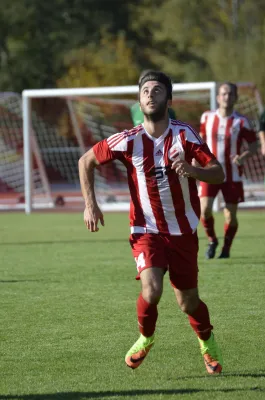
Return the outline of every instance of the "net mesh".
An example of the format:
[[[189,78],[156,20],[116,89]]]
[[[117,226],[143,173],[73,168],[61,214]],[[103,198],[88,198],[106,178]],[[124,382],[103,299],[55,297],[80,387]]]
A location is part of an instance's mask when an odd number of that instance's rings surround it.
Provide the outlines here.
[[[23,202],[24,190],[24,170],[23,147],[23,124],[21,106],[21,98],[18,94],[12,93],[2,93],[0,96],[0,204],[5,204],[7,199],[12,202]],[[35,145],[35,139],[33,136],[32,183],[34,201],[40,203],[44,198],[47,204],[50,202],[49,192],[42,179],[36,155],[38,150]]]

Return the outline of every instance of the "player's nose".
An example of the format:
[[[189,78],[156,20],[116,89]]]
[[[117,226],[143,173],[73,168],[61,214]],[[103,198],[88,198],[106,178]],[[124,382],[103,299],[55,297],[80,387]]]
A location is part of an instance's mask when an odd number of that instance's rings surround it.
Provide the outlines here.
[[[149,97],[153,97],[155,93],[155,88],[151,88],[153,89],[150,89],[149,93]]]

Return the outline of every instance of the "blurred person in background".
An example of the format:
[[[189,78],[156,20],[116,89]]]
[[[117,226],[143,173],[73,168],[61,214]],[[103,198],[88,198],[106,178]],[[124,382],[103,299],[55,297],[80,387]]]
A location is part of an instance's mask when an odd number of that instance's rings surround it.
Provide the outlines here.
[[[261,146],[261,152],[264,157],[265,155],[265,110],[264,110],[260,117],[259,137]]]
[[[79,159],[79,173],[81,188],[85,202],[84,221],[88,231],[97,232],[99,221],[104,225],[103,215],[97,203],[94,188],[94,169],[98,166],[118,159],[126,166],[131,197],[130,214],[130,242],[133,257],[136,262],[137,274],[136,279],[141,280],[141,291],[137,300],[137,313],[140,336],[126,354],[125,362],[132,370],[139,367],[154,344],[156,323],[158,316],[158,304],[162,295],[164,275],[167,271],[180,309],[188,315],[189,321],[198,338],[206,369],[209,374],[219,374],[222,370],[222,356],[213,334],[207,305],[200,299],[198,291],[198,246],[197,227],[200,216],[200,202],[197,191],[196,179],[218,184],[224,180],[223,169],[197,132],[184,122],[169,119],[168,110],[172,100],[172,84],[170,78],[162,72],[148,71],[141,79],[139,85],[139,102],[144,115],[144,123],[132,129],[115,134],[97,143]],[[200,168],[192,165],[193,159],[200,163]],[[167,336],[164,340],[171,340]]]
[[[200,134],[224,169],[225,175],[225,181],[219,185],[214,185],[204,182],[200,182],[199,194],[201,202],[201,221],[207,235],[209,243],[205,255],[207,259],[211,259],[215,257],[216,249],[218,245],[218,241],[214,226],[214,219],[212,211],[214,200],[220,190],[222,192],[225,204],[224,209],[224,240],[221,252],[218,258],[229,258],[232,243],[238,229],[238,222],[237,215],[238,203],[244,201],[244,195],[242,179],[243,169],[244,162],[256,152],[257,148],[256,134],[250,125],[246,117],[238,113],[233,109],[238,97],[237,87],[234,83],[227,82],[219,85],[217,97],[218,109],[215,111],[208,111],[202,114],[200,129]],[[248,143],[248,150],[241,152],[242,141]]]

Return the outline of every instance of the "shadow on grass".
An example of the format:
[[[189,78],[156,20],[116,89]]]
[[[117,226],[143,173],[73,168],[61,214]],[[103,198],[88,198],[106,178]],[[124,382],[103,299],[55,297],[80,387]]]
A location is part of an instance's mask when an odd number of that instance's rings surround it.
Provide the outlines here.
[[[122,239],[97,239],[96,237],[92,240],[87,239],[87,240],[82,239],[82,240],[75,239],[71,240],[60,240],[44,241],[16,242],[2,242],[1,241],[0,246],[20,246],[41,245],[62,244],[74,244],[72,243],[79,244],[83,243],[88,244],[94,244],[95,242],[100,243],[124,243],[129,244],[129,235],[128,238]]]
[[[222,377],[239,377],[256,378],[264,378],[265,376],[265,372],[260,372],[262,373],[222,373]],[[260,388],[259,390],[261,390]]]
[[[0,280],[0,284],[9,283],[14,283],[29,282],[42,282],[45,280],[26,280],[20,279],[22,280]],[[59,282],[58,280],[57,282]],[[54,284],[54,281],[53,282]]]
[[[143,390],[113,391],[83,392],[72,392],[64,393],[60,392],[52,394],[40,394],[18,395],[0,395],[0,400],[14,400],[18,399],[25,400],[70,400],[93,399],[103,399],[107,397],[126,397],[130,398],[136,396],[143,395],[141,396],[148,395],[180,395],[202,393],[214,393],[221,392],[225,393],[246,392],[263,392],[264,390],[260,388],[256,387],[251,388],[234,388],[212,389],[173,389],[165,390],[161,389],[153,390],[149,389]]]

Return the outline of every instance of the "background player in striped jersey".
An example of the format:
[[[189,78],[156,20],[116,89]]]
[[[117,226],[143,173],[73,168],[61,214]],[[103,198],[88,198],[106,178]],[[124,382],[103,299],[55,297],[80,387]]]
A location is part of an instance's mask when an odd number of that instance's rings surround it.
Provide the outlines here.
[[[198,337],[202,353],[207,370],[210,374],[220,373],[222,369],[222,358],[212,332],[212,327],[207,306],[198,296],[198,271],[197,258],[198,248],[197,227],[200,216],[200,203],[197,192],[196,179],[218,184],[224,180],[224,174],[221,166],[199,135],[188,125],[179,121],[169,119],[168,112],[172,97],[172,84],[170,78],[161,72],[149,71],[141,80],[139,87],[139,99],[141,108],[144,114],[144,123],[130,130],[115,134],[99,142],[79,159],[79,173],[82,192],[85,200],[84,223],[91,232],[98,232],[98,223],[104,224],[103,215],[97,203],[94,188],[94,169],[99,165],[118,158],[127,167],[129,189],[131,196],[130,219],[130,242],[137,267],[137,278],[141,280],[142,289],[137,301],[138,324],[141,336],[125,355],[125,363],[132,368],[137,368],[142,362],[154,343],[154,335],[158,313],[157,306],[162,295],[164,274],[167,270],[180,308],[188,315],[190,324]],[[192,159],[196,159],[202,167],[191,166]]]
[[[264,157],[265,157],[265,110],[264,110],[260,117],[260,119],[259,134],[258,132],[261,148],[261,152]],[[264,179],[264,185],[265,183],[265,177]]]
[[[265,110],[264,110],[260,117],[259,137],[261,146],[261,152],[265,157]]]
[[[229,82],[220,85],[218,90],[217,101],[219,108],[215,111],[209,111],[204,113],[201,118],[200,134],[211,150],[223,167],[225,174],[225,182],[219,185],[214,185],[205,182],[201,182],[200,187],[201,211],[202,213],[201,220],[209,240],[206,256],[207,259],[214,258],[218,241],[214,227],[214,219],[212,213],[213,203],[217,193],[221,190],[225,201],[224,214],[225,221],[224,230],[224,243],[220,254],[218,258],[230,258],[230,249],[238,228],[237,211],[238,203],[244,201],[244,196],[242,179],[243,167],[244,162],[256,152],[257,148],[256,137],[256,133],[251,129],[247,118],[234,111],[234,106],[237,100],[237,86]],[[243,141],[248,144],[248,150],[241,151]]]

